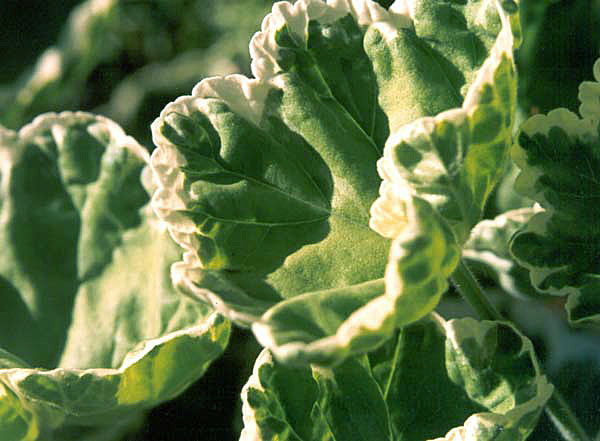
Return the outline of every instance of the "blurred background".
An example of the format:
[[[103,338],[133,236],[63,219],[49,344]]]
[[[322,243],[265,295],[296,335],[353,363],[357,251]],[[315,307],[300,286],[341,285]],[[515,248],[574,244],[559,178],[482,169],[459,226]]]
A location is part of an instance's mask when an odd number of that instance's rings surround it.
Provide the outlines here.
[[[189,94],[196,83],[208,76],[238,72],[249,75],[248,42],[273,4],[270,0],[52,0],[1,0],[0,10],[0,124],[17,130],[38,114],[48,111],[85,110],[102,114],[116,121],[150,150],[152,146],[149,126],[165,105],[180,95]],[[519,115],[521,120],[535,113],[544,113],[556,107],[566,107],[577,112],[577,87],[582,80],[592,80],[592,64],[600,55],[600,0],[521,0],[524,41],[517,55],[520,78]],[[252,369],[253,362],[260,349],[251,334],[236,327],[225,356],[213,364],[205,376],[178,398],[151,411],[144,426],[127,437],[127,441],[184,441],[237,440],[242,426],[240,392]],[[496,295],[497,302],[533,339],[545,369],[557,387],[562,390],[589,432],[595,434],[600,426],[600,341],[597,334],[567,329],[561,303],[542,301],[534,296],[516,299],[498,289],[493,276],[480,269],[479,277]],[[488,207],[488,216],[529,203],[511,196],[510,175]],[[462,316],[470,313],[451,291],[439,309],[445,317]],[[560,438],[544,415],[531,440],[552,441]],[[380,4],[388,6],[393,2],[381,0]],[[532,308],[528,302],[537,302],[539,307]]]

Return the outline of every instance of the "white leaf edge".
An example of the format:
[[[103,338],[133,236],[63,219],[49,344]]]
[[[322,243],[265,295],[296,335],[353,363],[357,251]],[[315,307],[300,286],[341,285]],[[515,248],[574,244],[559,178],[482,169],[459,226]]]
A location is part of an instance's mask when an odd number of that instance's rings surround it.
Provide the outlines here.
[[[471,415],[465,422],[463,426],[451,429],[445,436],[430,441],[480,441],[479,433],[482,426],[492,428],[499,425],[503,427],[510,426],[512,422],[517,421],[524,416],[537,409],[541,410],[554,391],[553,385],[549,383],[545,375],[542,375],[537,359],[532,356],[532,360],[536,374],[536,394],[532,399],[509,410],[505,413],[484,412]],[[451,342],[454,347],[458,347],[460,339],[474,338],[480,345],[484,346],[483,338],[485,331],[499,324],[493,321],[478,321],[470,317],[446,321],[434,312],[432,315],[443,329],[447,339]],[[535,354],[533,346],[530,340],[526,338],[511,325],[509,324],[514,331],[523,338],[524,347],[523,351]]]
[[[177,391],[172,395],[159,398],[154,397],[148,402],[140,402],[118,403],[116,399],[113,407],[90,412],[82,411],[75,411],[72,406],[67,413],[60,403],[45,400],[38,396],[24,393],[20,385],[32,376],[41,377],[47,377],[50,382],[56,381],[60,383],[60,378],[70,375],[84,379],[90,377],[119,377],[119,385],[117,393],[121,390],[127,372],[155,350],[183,336],[198,338],[208,335],[213,343],[218,344],[218,337],[213,328],[222,323],[228,336],[230,324],[216,311],[205,318],[203,322],[197,325],[169,333],[162,336],[141,341],[137,346],[127,353],[119,368],[92,368],[86,369],[66,368],[44,369],[20,368],[0,369],[0,383],[8,388],[20,398],[22,405],[48,424],[51,430],[55,429],[74,418],[85,418],[110,412],[119,407],[142,405],[146,407],[154,405],[158,402],[170,399],[181,390]]]
[[[103,130],[107,130],[110,136],[107,149],[113,146],[121,148],[126,148],[141,159],[145,163],[149,163],[149,155],[146,149],[139,144],[133,137],[127,135],[117,123],[103,116],[81,111],[74,112],[66,111],[59,113],[49,112],[37,116],[34,120],[17,131],[9,130],[0,125],[0,185],[8,185],[8,177],[12,164],[16,162],[23,153],[26,142],[38,143],[39,133],[48,130],[55,137],[59,138],[65,135],[65,126],[84,123],[88,125],[87,130],[90,135],[99,139],[104,145],[105,141],[100,139]]]
[[[211,98],[221,100],[236,113],[255,125],[260,126],[268,93],[277,83],[276,76],[280,69],[276,62],[278,51],[274,33],[285,23],[289,25],[292,33],[302,44],[306,43],[308,22],[313,19],[323,23],[329,23],[347,14],[351,14],[360,26],[380,25],[393,33],[397,27],[412,27],[411,12],[414,8],[414,0],[398,0],[387,10],[371,0],[299,0],[294,4],[284,1],[275,3],[270,14],[265,17],[260,31],[255,34],[250,43],[250,52],[252,60],[252,72],[256,78],[249,78],[239,74],[204,79],[193,88],[191,95],[180,97],[166,106],[151,126],[153,143],[157,146],[150,158],[150,166],[154,176],[155,191],[152,200],[152,207],[159,218],[167,224],[171,236],[184,250],[183,260],[172,266],[172,277],[177,285],[192,296],[207,301],[217,310],[234,320],[249,323],[257,319],[254,315],[232,310],[216,295],[196,286],[193,282],[193,273],[205,267],[197,252],[199,244],[195,234],[201,234],[187,212],[193,201],[193,197],[185,188],[185,176],[180,168],[187,166],[186,158],[160,133],[161,122],[168,114],[175,113],[186,116],[203,109]]]
[[[268,349],[263,349],[260,353],[255,362],[253,368],[253,372],[243,387],[241,392],[242,406],[242,417],[244,425],[240,435],[239,441],[264,441],[260,433],[260,429],[256,422],[257,418],[254,410],[250,404],[248,398],[248,393],[250,389],[255,389],[261,392],[265,392],[265,391],[260,381],[259,371],[262,365],[274,363],[272,355]]]
[[[391,335],[396,328],[413,322],[423,317],[412,317],[409,322],[398,314],[398,303],[407,300],[406,296],[414,293],[405,289],[405,282],[397,269],[399,263],[407,254],[403,244],[405,240],[411,240],[432,231],[423,231],[423,223],[419,221],[413,197],[408,195],[403,201],[402,210],[407,221],[404,228],[391,244],[382,293],[352,313],[338,328],[334,334],[307,343],[301,342],[290,342],[279,345],[275,343],[276,339],[268,323],[270,314],[269,309],[260,319],[252,324],[252,330],[259,343],[263,346],[269,348],[275,357],[282,362],[293,364],[303,364],[310,361],[327,359],[327,365],[334,365],[343,361],[346,357],[375,349],[385,341],[385,335]],[[439,280],[439,286],[443,288],[449,275],[448,268],[440,267],[445,258],[442,258],[438,267],[433,268],[426,282],[420,281],[419,287],[435,278]],[[413,302],[422,310],[431,311],[437,304],[445,288],[433,296],[420,296],[427,300],[425,304]],[[446,243],[448,250],[455,246],[457,259],[459,252],[457,243]],[[368,347],[363,340],[366,336],[380,338],[372,339]],[[353,347],[355,342],[360,342],[358,351]],[[419,200],[419,203],[429,204],[425,201]],[[450,265],[455,267],[458,260]]]
[[[512,31],[509,17],[498,1],[494,1],[502,23],[502,27],[490,51],[489,55],[477,73],[473,82],[470,86],[461,107],[447,110],[431,117],[420,118],[399,128],[396,132],[392,133],[385,144],[383,157],[378,161],[377,166],[382,182],[380,189],[380,197],[373,203],[370,213],[370,228],[384,237],[392,239],[399,234],[403,227],[403,223],[398,221],[398,216],[393,214],[399,210],[394,206],[397,200],[393,195],[396,192],[404,192],[403,188],[413,191],[394,164],[393,157],[394,147],[403,139],[421,134],[428,136],[441,121],[448,121],[457,126],[464,124],[469,116],[476,110],[485,84],[494,84],[494,75],[503,58],[513,60],[513,50],[515,46],[515,40]],[[439,160],[432,154],[429,160],[431,164],[430,169],[435,172],[440,170]],[[389,189],[398,186],[397,190]]]
[[[174,264],[171,269],[171,276],[175,286],[187,293],[192,297],[207,302],[215,309],[231,319],[247,324],[258,318],[253,314],[238,312],[231,308],[217,295],[194,284],[194,273],[205,268],[197,252],[200,245],[196,235],[201,234],[187,212],[193,201],[192,193],[185,189],[185,176],[181,169],[187,164],[186,159],[168,139],[160,131],[163,119],[173,113],[187,117],[196,112],[203,112],[211,99],[223,100],[235,112],[256,125],[260,125],[267,95],[271,88],[269,84],[237,74],[221,77],[212,77],[203,80],[195,86],[190,96],[183,96],[166,106],[151,126],[153,142],[157,146],[150,158],[150,167],[153,173],[155,191],[152,197],[151,205],[158,218],[165,222],[172,239],[184,249],[183,260]]]
[[[39,139],[39,133],[48,130],[57,140],[65,135],[65,127],[83,123],[88,125],[86,129],[89,134],[104,144],[106,142],[100,137],[106,129],[110,135],[109,141],[106,145],[107,149],[113,146],[128,149],[137,155],[147,164],[149,160],[149,155],[146,149],[141,146],[134,138],[126,134],[122,128],[115,122],[103,116],[81,111],[74,112],[68,111],[58,113],[46,113],[38,116],[30,123],[24,126],[19,131],[17,136],[20,142],[35,142]]]
[[[261,30],[254,35],[250,42],[251,70],[255,77],[261,79],[272,79],[282,71],[277,62],[279,55],[279,49],[275,39],[275,34],[284,24],[288,25],[291,36],[295,39],[297,44],[305,46],[308,39],[308,24],[312,19],[324,24],[330,23],[348,14],[352,15],[359,26],[366,27],[376,24],[393,32],[400,27],[412,27],[412,20],[410,13],[412,0],[398,0],[387,10],[372,0],[299,0],[292,4],[286,1],[274,3],[271,14],[266,15],[261,26]]]
[[[476,237],[481,237],[485,240],[490,241],[490,236],[493,230],[505,228],[508,223],[512,221],[518,222],[524,224],[536,214],[544,211],[537,203],[533,206],[516,209],[503,213],[492,219],[486,219],[480,222],[472,229],[470,239],[465,243],[462,253],[463,257],[471,260],[484,263],[494,269],[498,277],[498,282],[505,291],[516,297],[523,299],[528,299],[518,289],[513,278],[508,274],[515,265],[515,263],[512,259],[501,256],[490,249],[480,249],[473,243]]]
[[[471,415],[465,420],[464,425],[450,430],[444,437],[436,438],[429,441],[479,441],[478,434],[482,426],[494,427],[499,424],[510,426],[511,422],[515,421],[531,412],[542,408],[544,403],[549,399],[554,390],[553,386],[548,382],[546,376],[542,375],[537,360],[534,356],[533,361],[537,380],[536,385],[537,393],[532,399],[509,410],[505,413],[484,412]],[[253,368],[253,372],[242,390],[242,409],[244,426],[239,441],[264,441],[256,421],[256,414],[248,400],[248,389],[255,389],[264,393],[265,391],[260,381],[259,371],[261,366],[265,364],[274,364],[276,358],[269,349],[263,349],[256,360]],[[475,338],[481,345],[484,332],[498,324],[492,321],[480,321],[470,318],[455,319],[447,321],[433,311],[430,316],[444,334],[446,339],[458,346],[458,341],[467,337]],[[530,340],[524,339],[524,350],[534,354],[533,346]],[[311,368],[317,369],[316,365]]]
[[[334,365],[341,362],[346,358],[354,354],[352,344],[368,335],[381,337],[374,347],[366,348],[362,345],[359,351],[364,352],[374,349],[384,342],[385,338],[382,334],[391,334],[396,326],[394,299],[390,296],[386,296],[382,287],[382,293],[362,307],[353,312],[339,327],[333,335],[321,338],[308,343],[300,342],[290,342],[279,345],[275,344],[276,340],[268,323],[270,311],[266,312],[261,319],[252,323],[252,330],[258,342],[263,346],[269,349],[279,361],[293,365],[301,365],[316,358],[329,360],[328,365]]]
[[[382,181],[379,191],[379,196],[371,206],[369,227],[385,238],[393,239],[399,235],[405,227],[406,223],[402,222],[401,209],[396,205],[401,204],[405,197],[401,196],[407,193],[416,194],[394,163],[394,147],[399,144],[401,140],[422,134],[430,134],[440,121],[451,121],[457,126],[464,122],[467,115],[463,109],[451,109],[432,117],[425,117],[404,125],[390,135],[385,145],[383,157],[377,161],[377,169]],[[425,158],[424,162],[429,162],[421,168],[427,167],[433,173],[438,174],[443,172],[443,167],[433,151]]]

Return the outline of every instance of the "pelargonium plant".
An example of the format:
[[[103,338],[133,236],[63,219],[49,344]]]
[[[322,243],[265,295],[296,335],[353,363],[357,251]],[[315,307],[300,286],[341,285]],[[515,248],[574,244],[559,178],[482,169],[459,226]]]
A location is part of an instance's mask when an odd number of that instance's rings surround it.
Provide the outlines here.
[[[231,325],[250,329],[263,348],[241,393],[244,426],[239,440],[340,441],[517,441],[529,438],[544,408],[565,440],[590,440],[576,417],[544,373],[531,340],[495,308],[467,266],[474,264],[488,268],[505,292],[523,296],[564,296],[571,325],[597,328],[600,322],[600,270],[597,264],[600,230],[596,202],[600,165],[600,59],[594,66],[595,81],[582,83],[580,116],[561,108],[517,124],[517,74],[513,56],[522,39],[518,3],[512,0],[397,0],[387,8],[371,0],[300,0],[275,3],[250,43],[252,77],[237,74],[203,79],[192,91],[167,105],[152,125],[152,155],[110,119],[84,112],[45,113],[17,131],[0,130],[0,238],[4,250],[0,264],[0,287],[7,306],[0,322],[0,438],[11,441],[120,440],[139,425],[146,410],[177,395],[202,375],[227,346]],[[513,162],[519,169],[513,189],[531,204],[487,220],[485,208],[492,194]],[[479,317],[447,319],[436,309],[452,285]]]

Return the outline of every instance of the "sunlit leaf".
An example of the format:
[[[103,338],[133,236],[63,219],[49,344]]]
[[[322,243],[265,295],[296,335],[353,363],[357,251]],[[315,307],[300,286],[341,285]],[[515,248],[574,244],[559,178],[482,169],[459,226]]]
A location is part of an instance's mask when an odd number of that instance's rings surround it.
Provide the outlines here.
[[[479,56],[483,65],[477,70],[474,65],[471,70],[459,69],[464,77],[471,78],[470,83],[454,90],[455,102],[450,111],[447,107],[437,109],[426,117],[405,121],[391,128],[391,134],[385,145],[384,156],[378,163],[379,172],[385,183],[402,186],[407,185],[419,196],[429,201],[452,226],[461,244],[466,240],[472,227],[481,219],[484,205],[490,193],[502,175],[508,147],[510,143],[516,103],[516,77],[512,54],[516,44],[508,15],[501,11],[502,27],[492,47],[488,46],[491,42],[486,40],[478,41],[470,33],[435,23],[430,32],[454,49],[465,51],[464,57],[472,62]],[[403,226],[390,224],[389,220],[379,214],[389,211],[386,198],[382,197],[377,201],[371,224],[374,229],[387,237],[394,237]],[[463,20],[476,22],[472,25],[477,29],[479,17],[490,13],[481,10],[493,3],[476,3],[464,6],[467,12],[471,8],[480,8],[473,17],[466,12]],[[457,82],[449,72],[445,83]],[[471,45],[460,43],[462,38],[472,41]],[[429,93],[437,97],[440,93],[433,89]],[[449,7],[444,4],[436,7],[441,10]],[[495,26],[500,27],[498,17]]]
[[[188,95],[168,105],[153,125],[154,152],[151,163],[160,185],[153,198],[153,206],[187,254],[183,262],[174,265],[174,277],[179,287],[244,326],[260,321],[259,338],[280,356],[279,345],[296,345],[289,357],[299,360],[304,352],[309,359],[329,363],[378,345],[396,326],[419,319],[434,307],[446,286],[445,279],[456,263],[456,233],[463,242],[468,229],[480,218],[482,205],[503,170],[507,135],[511,129],[515,90],[512,54],[518,32],[516,4],[472,0],[461,4],[419,0],[410,5],[398,1],[388,10],[369,0],[330,2],[301,0],[295,3],[277,2],[250,43],[254,80],[237,75],[204,80]],[[426,127],[414,136],[439,136],[439,146],[430,156],[446,161],[450,171],[440,195],[465,194],[457,202],[465,209],[454,218],[428,183],[410,182],[412,195],[398,201],[385,198],[405,190],[391,189],[376,202],[381,181],[376,166],[391,132],[393,141],[411,127]],[[430,244],[413,245],[404,243],[392,246],[392,265],[407,270],[403,260],[421,264],[425,256],[435,256],[432,266],[419,268],[418,281],[409,281],[411,275],[385,270],[390,252],[390,239],[397,237],[407,224],[413,227],[402,240],[442,231]],[[325,306],[340,326],[324,328],[314,311]],[[395,221],[404,204],[414,206],[423,227],[416,225],[416,219]],[[396,171],[387,169],[384,161],[379,167],[390,186],[401,187]],[[386,275],[386,290],[362,289]],[[275,316],[300,313],[299,317],[280,326]],[[445,125],[430,122],[446,120],[440,113],[457,116]],[[314,342],[324,354],[303,348]],[[425,165],[413,174],[418,177],[430,169]],[[442,223],[451,222],[454,233]],[[370,311],[382,311],[377,319]]]

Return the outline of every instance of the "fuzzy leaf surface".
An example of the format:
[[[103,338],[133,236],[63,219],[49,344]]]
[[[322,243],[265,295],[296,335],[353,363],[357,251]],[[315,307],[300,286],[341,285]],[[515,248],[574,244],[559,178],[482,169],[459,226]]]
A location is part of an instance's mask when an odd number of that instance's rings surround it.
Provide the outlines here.
[[[406,323],[417,320],[433,308],[446,285],[429,286],[420,299],[416,291],[402,298],[417,302],[399,302],[401,286],[393,282],[377,292],[360,288],[384,277],[402,279],[404,275],[386,276],[390,242],[411,222],[393,217],[414,199],[402,190],[390,190],[387,196],[403,192],[405,199],[376,204],[380,179],[376,166],[389,136],[418,121],[446,111],[462,115],[457,130],[435,134],[441,142],[451,138],[453,151],[431,153],[451,162],[452,176],[461,175],[452,191],[466,190],[470,217],[456,231],[469,228],[488,194],[503,164],[506,132],[510,132],[514,99],[512,52],[518,31],[516,10],[491,2],[472,0],[461,4],[419,0],[407,9],[399,2],[388,10],[371,1],[330,2],[301,0],[295,3],[277,2],[250,43],[254,80],[237,75],[204,80],[188,95],[168,105],[153,125],[154,152],[151,161],[159,186],[152,200],[157,214],[169,224],[171,234],[186,251],[185,260],[173,267],[177,285],[190,295],[208,303],[239,324],[267,323],[280,312],[299,313],[300,330],[292,322],[280,329],[281,334],[263,339],[269,347],[283,343],[314,344],[330,354],[314,354],[314,358],[338,363],[345,355],[370,349],[391,333],[395,317]],[[324,331],[312,311],[326,306],[341,326]],[[356,329],[364,329],[363,343],[352,348],[363,330],[343,341],[332,334],[351,322]],[[415,194],[442,214],[442,222],[452,221],[437,201],[415,184]],[[452,232],[435,252],[441,260],[456,245]],[[384,308],[381,320],[368,323],[366,311],[376,307],[374,301]],[[446,278],[446,272],[432,274],[445,264],[423,269],[427,280]],[[467,155],[465,142],[477,145]],[[331,303],[325,297],[340,299]]]
[[[454,25],[445,27],[439,22],[431,30],[443,41],[449,40],[463,45],[453,49],[472,62],[482,56],[479,70],[460,70],[464,78],[470,78],[470,82],[455,90],[456,101],[452,109],[440,108],[424,117],[406,121],[391,128],[391,135],[386,141],[383,158],[378,161],[378,168],[385,185],[409,186],[414,193],[430,202],[451,225],[460,243],[466,241],[472,228],[481,218],[484,205],[491,191],[502,176],[507,150],[510,144],[516,104],[516,77],[512,52],[518,43],[514,34],[519,29],[512,26],[513,15],[501,10],[496,19],[497,39],[491,41],[484,39],[480,41],[466,31],[453,28],[463,21],[449,21]],[[382,195],[374,204],[371,226],[386,237],[395,237],[400,229],[393,221],[392,210],[385,195],[385,186],[382,186]],[[464,15],[467,26],[473,21],[474,28],[480,30],[480,16],[493,17],[484,7],[490,8],[491,2],[477,5],[466,4],[464,9],[480,15]],[[457,82],[450,73],[446,73],[448,83]],[[435,8],[444,9],[449,8],[445,3],[438,3]],[[436,96],[441,93],[432,88],[431,93]]]

